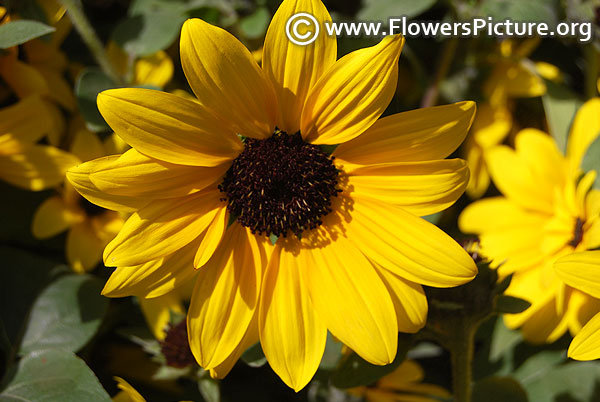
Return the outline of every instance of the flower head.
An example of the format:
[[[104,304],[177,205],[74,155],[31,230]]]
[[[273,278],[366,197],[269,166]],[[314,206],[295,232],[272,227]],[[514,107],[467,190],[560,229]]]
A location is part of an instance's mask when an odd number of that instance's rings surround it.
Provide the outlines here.
[[[597,301],[566,285],[554,272],[553,264],[559,258],[574,252],[597,248],[600,244],[600,191],[591,188],[597,174],[592,171],[584,175],[580,165],[587,149],[600,132],[600,99],[592,99],[582,106],[573,123],[565,157],[550,136],[535,129],[524,129],[516,135],[516,150],[500,145],[489,151],[488,164],[492,178],[504,196],[485,199],[468,206],[458,220],[462,231],[479,234],[483,253],[499,265],[499,275],[504,276],[514,273],[511,284],[506,293],[528,300],[533,305],[521,314],[505,316],[505,322],[511,327],[522,327],[524,334],[529,340],[539,342],[556,340],[569,328],[575,334],[598,306]]]
[[[414,332],[423,327],[428,309],[422,285],[450,287],[472,280],[477,268],[467,253],[441,230],[418,217],[446,209],[464,192],[469,173],[463,160],[444,160],[463,140],[475,113],[472,101],[379,118],[395,93],[397,62],[404,40],[398,36],[385,37],[378,45],[354,52],[336,60],[336,39],[324,35],[305,48],[287,41],[284,24],[294,12],[309,12],[323,22],[331,19],[320,0],[285,0],[275,15],[266,35],[261,68],[246,48],[229,33],[200,20],[187,20],[181,34],[181,64],[198,103],[169,94],[141,89],[110,90],[98,95],[98,107],[111,128],[134,148],[121,155],[82,164],[67,174],[77,189],[91,201],[110,208],[134,211],[117,236],[104,250],[105,264],[117,267],[103,291],[108,296],[138,295],[155,298],[192,279],[196,280],[188,315],[188,330],[191,349],[200,365],[219,377],[225,375],[246,348],[259,340],[272,369],[291,387],[298,391],[308,383],[317,369],[324,350],[327,330],[372,364],[387,364],[395,358],[398,331]],[[339,145],[331,155],[320,145]]]

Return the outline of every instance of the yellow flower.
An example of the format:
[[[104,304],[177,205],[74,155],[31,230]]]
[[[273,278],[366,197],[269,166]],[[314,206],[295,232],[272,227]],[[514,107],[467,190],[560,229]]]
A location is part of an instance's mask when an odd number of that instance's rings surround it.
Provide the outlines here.
[[[114,378],[117,382],[117,386],[120,390],[120,392],[112,398],[112,402],[146,402],[146,399],[132,386],[126,381],[123,378],[115,376]]]
[[[491,149],[487,159],[492,178],[504,197],[494,197],[475,202],[465,209],[459,219],[461,231],[480,234],[481,252],[499,264],[499,275],[515,274],[507,293],[527,300],[533,305],[523,313],[503,317],[510,328],[521,327],[526,338],[534,342],[554,341],[568,329],[575,334],[600,306],[598,301],[566,285],[554,272],[553,263],[558,257],[600,246],[600,191],[590,189],[597,174],[590,172],[581,178],[581,161],[588,147],[600,132],[600,98],[595,98],[584,104],[577,114],[570,134],[566,157],[561,154],[551,137],[535,129],[524,129],[516,135],[516,151],[502,145]]]
[[[600,250],[574,253],[559,259],[554,265],[558,275],[566,284],[584,292],[600,300]],[[600,358],[600,313],[598,313],[577,333],[570,346],[568,352],[569,357],[578,360],[591,360]]]
[[[46,104],[39,96],[31,95],[10,106],[0,109],[0,179],[19,187],[29,190],[38,191],[53,187],[57,185],[64,180],[66,170],[80,162],[79,160],[71,155],[52,146],[36,145],[37,141],[46,134],[52,118]]]
[[[183,25],[181,37],[182,67],[199,103],[166,93],[142,89],[120,89],[103,92],[98,99],[99,109],[112,129],[134,148],[120,156],[89,162],[69,171],[68,178],[85,197],[102,206],[135,211],[104,252],[105,265],[117,267],[102,293],[115,297],[130,295],[157,297],[192,279],[196,281],[188,314],[188,329],[191,348],[199,364],[218,378],[225,375],[246,348],[259,340],[270,364],[287,385],[300,391],[316,372],[324,350],[327,330],[372,364],[387,364],[395,358],[398,331],[415,332],[424,325],[428,308],[422,285],[448,287],[465,283],[476,275],[476,266],[468,254],[441,230],[418,217],[446,209],[464,192],[469,173],[463,160],[442,160],[460,145],[471,123],[476,106],[470,102],[413,111],[379,119],[395,92],[398,58],[404,41],[400,36],[387,37],[374,47],[358,50],[336,61],[337,45],[334,37],[322,36],[313,44],[301,48],[286,39],[285,21],[297,11],[309,12],[323,22],[331,18],[320,0],[285,0],[275,15],[266,36],[261,68],[242,44],[226,31],[194,18]],[[331,156],[319,146],[340,143]],[[274,247],[269,239],[278,236]]]
[[[80,273],[90,271],[100,262],[103,248],[114,238],[121,228],[124,221],[118,212],[106,210],[90,203],[79,195],[67,180],[57,195],[51,197],[44,201],[35,211],[32,223],[32,232],[35,237],[41,239],[52,237],[68,230],[66,241],[66,254],[68,263],[74,271]],[[89,160],[105,155],[105,147],[95,134],[82,128],[76,134],[71,149],[73,154],[71,158],[75,161],[71,166],[78,163],[82,160]],[[62,181],[66,178],[63,172]]]
[[[423,384],[424,374],[423,369],[415,362],[411,360],[405,360],[395,371],[379,380],[373,386],[350,389],[350,393],[364,397],[367,402],[434,402],[450,398],[450,393],[441,387],[431,384]]]

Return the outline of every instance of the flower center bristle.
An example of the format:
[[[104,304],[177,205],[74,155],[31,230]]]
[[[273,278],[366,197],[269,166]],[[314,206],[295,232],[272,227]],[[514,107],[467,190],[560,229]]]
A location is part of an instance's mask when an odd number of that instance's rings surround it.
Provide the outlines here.
[[[573,238],[569,241],[568,245],[573,247],[575,248],[580,244],[583,239],[583,233],[584,235],[583,227],[585,222],[580,218],[578,217],[575,222],[573,234]]]
[[[245,139],[245,148],[233,162],[219,188],[221,192],[225,193],[229,212],[244,226],[250,228],[253,233],[267,235],[286,236],[290,232],[299,236],[305,230],[314,229],[322,223],[321,218],[331,212],[331,197],[337,195],[341,190],[337,189],[339,173],[334,164],[333,159],[317,146],[304,142],[299,133],[291,135],[277,129],[270,138],[263,140],[249,138]]]
[[[167,331],[164,340],[160,342],[161,347],[161,351],[165,358],[168,366],[179,368],[187,367],[195,361],[188,342],[187,324],[185,319],[176,325],[170,325]]]

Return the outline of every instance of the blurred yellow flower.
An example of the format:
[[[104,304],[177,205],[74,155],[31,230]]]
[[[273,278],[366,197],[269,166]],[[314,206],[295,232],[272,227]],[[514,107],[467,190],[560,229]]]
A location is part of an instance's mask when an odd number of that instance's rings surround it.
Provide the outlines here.
[[[310,380],[319,366],[328,330],[367,361],[380,365],[390,363],[396,355],[398,331],[415,332],[424,325],[428,308],[422,285],[448,287],[465,283],[474,277],[477,269],[472,259],[458,244],[438,228],[418,217],[446,209],[464,192],[469,174],[464,160],[443,160],[461,144],[473,119],[475,104],[470,102],[413,111],[379,119],[393,97],[397,81],[397,63],[404,41],[400,36],[385,37],[377,46],[356,51],[336,61],[337,47],[335,38],[323,35],[312,45],[301,47],[288,42],[284,30],[287,19],[299,10],[310,12],[322,21],[332,20],[320,0],[285,0],[275,15],[266,36],[261,68],[246,47],[225,31],[196,18],[185,22],[181,36],[182,67],[199,103],[166,93],[141,89],[107,90],[98,96],[99,109],[110,126],[134,148],[117,159],[107,158],[83,164],[67,173],[75,188],[91,201],[103,206],[136,210],[104,252],[105,265],[117,267],[102,293],[109,296],[160,296],[195,277],[196,282],[188,314],[189,343],[199,364],[218,378],[226,374],[245,349],[259,340],[272,369],[292,388],[300,391]],[[340,143],[331,156],[319,146]]]
[[[523,313],[503,317],[510,328],[521,327],[526,338],[535,342],[554,341],[568,329],[573,333],[578,332],[581,327],[600,307],[599,301],[565,284],[554,272],[553,264],[556,259],[577,251],[588,250],[600,246],[600,192],[591,188],[596,176],[596,172],[589,172],[582,177],[581,162],[586,150],[600,132],[600,97],[585,103],[578,112],[573,123],[568,143],[566,157],[561,154],[551,137],[535,129],[524,129],[516,135],[516,151],[504,145],[495,147],[489,151],[487,160],[492,178],[504,197],[493,197],[476,202],[467,207],[458,219],[461,231],[480,234],[481,251],[499,266],[499,275],[504,276],[514,273],[514,277],[506,293],[529,301],[533,305]]]
[[[124,77],[129,77],[128,81],[132,86],[143,85],[151,85],[162,89],[172,78],[174,69],[173,62],[166,52],[160,51],[150,55],[138,58],[137,60],[131,60],[131,57],[113,41],[112,41],[108,43],[106,51],[109,59],[120,75]]]
[[[74,271],[80,273],[90,271],[100,262],[103,248],[114,238],[121,228],[124,221],[119,213],[102,208],[92,204],[79,195],[65,178],[64,173],[61,181],[65,181],[64,186],[59,190],[59,194],[51,197],[44,201],[35,211],[32,223],[32,232],[35,237],[41,239],[52,237],[68,230],[66,241],[66,254],[68,263]],[[97,158],[106,154],[105,146],[94,133],[84,129],[79,129],[76,133],[71,149],[72,155],[76,165],[82,161]]]
[[[52,118],[45,102],[37,95],[31,95],[10,106],[0,109],[0,179],[21,188],[37,191],[46,189],[56,186],[64,180],[66,170],[80,162],[77,158],[52,146],[42,145],[37,145],[36,142],[47,133]]]
[[[356,395],[364,397],[367,402],[438,402],[442,400],[450,398],[450,393],[443,388],[436,385],[422,383],[424,376],[423,369],[415,362],[411,360],[404,360],[395,371],[377,381],[373,386],[354,388],[348,391]]]

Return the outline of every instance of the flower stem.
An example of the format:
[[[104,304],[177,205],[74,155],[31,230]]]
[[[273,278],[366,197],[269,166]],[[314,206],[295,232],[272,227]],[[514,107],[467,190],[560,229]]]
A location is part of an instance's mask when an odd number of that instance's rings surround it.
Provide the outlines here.
[[[430,107],[436,105],[439,95],[439,88],[442,82],[448,73],[451,64],[458,45],[458,38],[453,37],[446,41],[444,49],[439,62],[438,67],[434,81],[426,90],[421,103],[421,107]]]
[[[588,99],[592,98],[597,96],[597,82],[599,71],[598,55],[592,43],[584,46],[584,51],[586,60],[585,83],[585,94]]]
[[[451,355],[453,386],[454,402],[471,402],[472,366],[475,328],[468,322],[463,322],[461,328],[455,332],[455,337],[448,342]]]
[[[107,57],[103,44],[99,39],[90,23],[84,14],[80,0],[58,0],[65,8],[75,28],[81,36],[86,45],[89,49],[104,73],[117,83],[121,83],[121,79]]]

